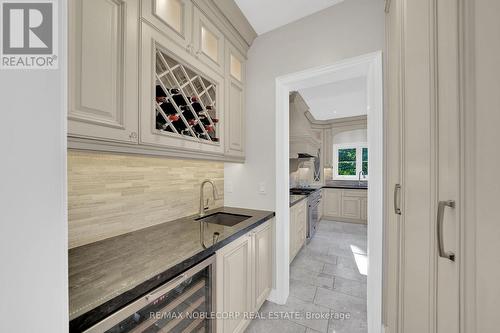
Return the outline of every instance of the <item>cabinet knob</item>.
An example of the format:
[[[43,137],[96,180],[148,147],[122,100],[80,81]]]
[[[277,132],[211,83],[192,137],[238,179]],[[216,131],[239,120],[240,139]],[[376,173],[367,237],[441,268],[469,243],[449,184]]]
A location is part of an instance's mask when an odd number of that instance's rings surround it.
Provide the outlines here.
[[[137,137],[137,133],[135,132],[131,132],[129,136],[130,139],[136,139]]]
[[[186,50],[188,53],[192,53],[192,48],[191,44],[187,44],[189,45],[186,45]]]

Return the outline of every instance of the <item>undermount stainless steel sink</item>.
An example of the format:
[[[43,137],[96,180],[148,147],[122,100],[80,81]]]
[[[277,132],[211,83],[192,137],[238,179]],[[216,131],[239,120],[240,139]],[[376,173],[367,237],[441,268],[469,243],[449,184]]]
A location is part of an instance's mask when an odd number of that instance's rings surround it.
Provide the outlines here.
[[[204,222],[221,225],[231,227],[251,217],[251,216],[235,214],[220,212],[202,217],[196,218],[195,220],[197,221]]]

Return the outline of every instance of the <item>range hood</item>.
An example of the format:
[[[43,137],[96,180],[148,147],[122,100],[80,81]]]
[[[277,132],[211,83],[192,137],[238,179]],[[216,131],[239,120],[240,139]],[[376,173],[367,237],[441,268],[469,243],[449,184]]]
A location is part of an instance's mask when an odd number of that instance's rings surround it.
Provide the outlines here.
[[[314,158],[316,157],[308,153],[298,153],[298,159],[305,159]]]

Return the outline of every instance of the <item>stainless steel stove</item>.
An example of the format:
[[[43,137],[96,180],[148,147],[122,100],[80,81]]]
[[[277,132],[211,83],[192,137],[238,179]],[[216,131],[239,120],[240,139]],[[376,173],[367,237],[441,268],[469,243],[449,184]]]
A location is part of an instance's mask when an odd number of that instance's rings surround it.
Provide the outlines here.
[[[299,195],[307,195],[308,208],[307,231],[307,243],[311,240],[315,234],[319,221],[319,205],[322,199],[320,188],[304,187],[290,189],[290,194]]]

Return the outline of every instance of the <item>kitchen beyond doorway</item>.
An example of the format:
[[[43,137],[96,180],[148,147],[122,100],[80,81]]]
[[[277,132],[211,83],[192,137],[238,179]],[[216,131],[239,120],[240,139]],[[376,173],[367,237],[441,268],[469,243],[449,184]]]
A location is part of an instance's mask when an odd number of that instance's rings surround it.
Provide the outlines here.
[[[367,225],[321,220],[319,225],[317,233],[310,243],[303,247],[290,266],[290,294],[285,305],[280,305],[266,301],[259,313],[260,318],[253,320],[246,332],[251,333],[282,332],[313,333],[317,332],[352,333],[367,333]],[[307,315],[315,319],[306,319]]]

